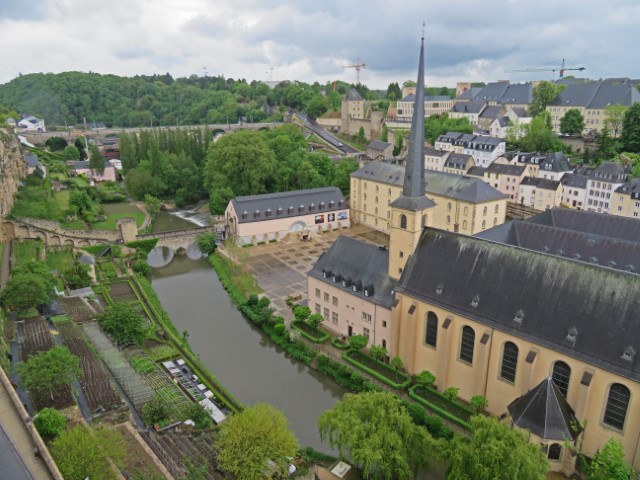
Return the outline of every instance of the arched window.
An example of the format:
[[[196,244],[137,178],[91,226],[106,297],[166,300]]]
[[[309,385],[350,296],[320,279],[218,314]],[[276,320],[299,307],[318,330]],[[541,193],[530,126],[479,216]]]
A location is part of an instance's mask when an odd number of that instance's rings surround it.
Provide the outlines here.
[[[376,196],[375,198],[375,202],[377,205],[378,201],[378,196]]]
[[[510,382],[515,382],[518,357],[519,350],[517,346],[511,342],[506,342],[504,346],[502,362],[500,376],[501,378]]]
[[[566,399],[567,397],[571,374],[571,369],[568,364],[562,361],[555,361],[552,374],[552,379]]]
[[[437,338],[438,320],[437,316],[434,312],[430,311],[427,313],[426,324],[425,344],[435,347],[437,346]]]
[[[548,455],[547,455],[549,460],[559,460],[561,455],[561,448],[560,444],[556,443],[549,445],[548,451]]]
[[[603,422],[608,425],[617,429],[623,430],[630,398],[630,392],[628,388],[621,384],[615,383],[611,385],[608,396],[607,403],[604,415]]]
[[[468,208],[469,207],[465,206],[463,211],[465,216],[468,215]]]
[[[494,218],[493,225],[494,226],[498,225],[497,224],[497,218]]]
[[[399,224],[401,229],[406,229],[407,227],[407,219],[406,215],[402,214],[400,216],[400,220]]]
[[[459,359],[465,362],[472,364],[473,360],[475,337],[475,333],[472,327],[468,326],[463,326],[462,332]]]

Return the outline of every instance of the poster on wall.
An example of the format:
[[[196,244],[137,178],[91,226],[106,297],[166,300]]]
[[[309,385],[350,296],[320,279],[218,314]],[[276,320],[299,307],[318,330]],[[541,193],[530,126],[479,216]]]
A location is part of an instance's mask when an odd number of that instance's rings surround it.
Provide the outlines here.
[[[347,212],[338,212],[338,220],[347,220]]]
[[[330,222],[331,222],[335,221],[335,213],[330,213],[326,216],[328,217],[327,221]]]
[[[324,215],[316,215],[315,218],[315,224],[319,224],[324,223]]]

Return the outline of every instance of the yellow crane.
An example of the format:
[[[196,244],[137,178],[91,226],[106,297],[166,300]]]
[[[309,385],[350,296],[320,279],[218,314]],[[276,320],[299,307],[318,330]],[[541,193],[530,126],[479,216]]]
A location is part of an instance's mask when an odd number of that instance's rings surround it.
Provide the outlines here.
[[[357,84],[360,84],[360,72],[361,68],[366,68],[366,64],[358,58],[355,64],[344,66],[341,68],[355,68],[357,76]]]

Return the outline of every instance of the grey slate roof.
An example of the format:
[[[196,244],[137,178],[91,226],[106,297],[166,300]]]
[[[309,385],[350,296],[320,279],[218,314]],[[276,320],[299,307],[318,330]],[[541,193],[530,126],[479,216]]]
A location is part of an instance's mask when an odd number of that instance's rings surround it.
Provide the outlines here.
[[[567,172],[571,171],[571,167],[568,160],[562,152],[554,152],[545,158],[540,164],[540,170],[555,172]]]
[[[640,199],[640,178],[635,178],[621,186],[616,189],[616,193],[628,194],[634,199]]]
[[[471,87],[456,97],[456,100],[470,100],[474,98],[477,94],[481,92],[483,87]]]
[[[436,141],[441,142],[445,142],[452,143],[463,135],[461,132],[448,132],[444,134],[439,136]]]
[[[559,181],[549,179],[534,177],[525,177],[521,183],[521,185],[525,185],[534,186],[539,189],[550,190],[556,191],[560,185]]]
[[[636,381],[640,381],[640,363],[634,354],[630,360],[623,357],[623,353],[631,347],[638,351],[640,347],[640,330],[637,326],[640,309],[637,300],[640,296],[640,276],[630,274],[555,256],[432,228],[425,228],[415,252],[409,259],[396,291],[441,307],[487,326],[595,365]],[[522,321],[513,321],[518,311],[523,313]],[[470,304],[475,296],[480,300],[475,307]]]
[[[561,178],[561,183],[566,187],[578,188],[585,189],[587,185],[587,181],[589,176],[572,173],[567,173]]]
[[[465,113],[469,113],[476,114],[481,112],[485,107],[485,103],[477,102],[462,102],[454,104],[451,108],[449,112]]]
[[[500,102],[506,91],[509,86],[509,82],[491,82],[486,85],[473,99],[474,102],[487,102],[491,101]]]
[[[75,161],[73,162],[73,166],[75,170],[85,169],[89,169],[89,160],[85,160],[81,161]],[[112,166],[109,160],[105,160],[105,168],[111,167]]]
[[[545,440],[555,440],[559,441],[574,440],[579,432],[574,431],[575,426],[579,425],[576,416],[566,400],[550,376],[549,376],[534,388],[508,405],[507,409],[515,425],[531,432]]]
[[[246,223],[313,214],[320,214],[348,208],[347,203],[339,189],[335,187],[325,187],[314,189],[246,196],[240,196],[230,200],[238,217],[238,223]]]
[[[30,167],[34,168],[40,166],[41,164],[37,155],[28,152],[24,154],[24,156],[25,160],[28,167]]]
[[[470,160],[473,164],[473,156],[466,154],[452,153],[446,160],[444,166],[450,168],[462,169],[466,169],[468,163]]]
[[[352,294],[390,309],[393,302],[392,292],[398,283],[387,275],[389,256],[389,250],[346,236],[339,236],[332,246],[321,256],[310,271],[309,276],[330,284]],[[365,296],[365,291],[368,287],[369,296]],[[357,287],[354,292],[354,283]]]
[[[515,107],[511,110],[520,118],[529,117],[531,116],[527,109],[526,109],[522,107]],[[530,103],[532,102],[528,102],[526,103]]]
[[[392,145],[389,143],[377,140],[373,140],[367,145],[367,149],[372,149],[382,151]]]
[[[364,100],[364,99],[358,91],[354,88],[350,88],[346,95],[345,100],[348,101],[360,101]]]
[[[488,151],[492,151],[496,149],[500,143],[505,143],[505,139],[484,135],[477,135],[467,141],[465,148],[476,150]]]
[[[427,149],[425,149],[425,156],[434,156],[441,157],[445,156],[450,153],[449,151],[431,148]]]
[[[499,117],[495,120],[498,120],[500,126],[503,127],[507,127],[509,123],[509,117],[505,116],[500,116],[502,117]]]
[[[480,118],[498,118],[501,113],[503,109],[503,107],[499,105],[495,105],[497,106],[488,106],[484,109],[480,115]]]
[[[487,173],[494,173],[502,175],[519,176],[527,169],[527,166],[523,165],[502,164],[493,162],[486,169]]]
[[[482,203],[506,198],[508,197],[478,178],[441,172],[425,170],[426,187],[425,191],[426,195],[432,194],[474,203]],[[405,167],[382,162],[371,162],[354,173],[350,176],[397,186],[402,186]]]
[[[467,175],[470,176],[484,177],[485,171],[486,173],[486,167],[474,166],[467,171]]]
[[[532,100],[533,86],[531,82],[519,84],[510,84],[507,88],[500,101],[501,104],[531,104]],[[523,111],[525,109],[519,108]]]
[[[617,183],[622,182],[626,179],[626,174],[623,166],[619,164],[612,162],[608,162],[604,161],[598,168],[596,168],[592,176],[602,181],[611,181]]]
[[[588,108],[603,108],[610,105],[622,105],[629,106],[636,102],[640,102],[640,93],[632,82],[627,79],[608,79],[601,81],[592,81],[567,84],[566,88],[555,98],[548,104],[552,106],[580,106]]]

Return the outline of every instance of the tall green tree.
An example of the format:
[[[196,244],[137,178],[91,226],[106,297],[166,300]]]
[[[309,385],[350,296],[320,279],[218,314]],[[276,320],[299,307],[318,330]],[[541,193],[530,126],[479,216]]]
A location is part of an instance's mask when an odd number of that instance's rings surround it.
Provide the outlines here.
[[[508,143],[517,145],[522,150],[528,152],[546,152],[563,151],[567,148],[557,137],[549,126],[549,116],[548,112],[544,112],[536,117],[528,124],[522,125],[518,135],[523,134],[518,138],[509,131],[507,139]]]
[[[149,194],[145,194],[144,199],[145,208],[152,218],[155,218],[160,212],[162,204],[161,200]]]
[[[68,145],[66,140],[61,137],[55,136],[49,138],[45,143],[51,152],[61,151]]]
[[[587,480],[634,480],[638,479],[638,472],[625,462],[624,447],[620,441],[611,437],[600,450],[598,450],[590,462],[584,462],[584,472]]]
[[[385,480],[397,479],[404,480],[415,478],[415,470],[440,455],[435,441],[425,429],[416,425],[398,397],[387,392],[370,392],[356,395],[348,394],[333,408],[323,413],[318,420],[319,431],[322,439],[328,441],[331,448],[337,448],[340,455],[362,470],[365,478]]]
[[[529,109],[532,116],[536,116],[545,111],[548,104],[564,90],[565,85],[558,84],[547,81],[542,81],[533,89],[532,96],[532,103],[530,109]]]
[[[609,105],[604,107],[605,113],[605,120],[606,124],[609,128],[611,134],[615,139],[620,135],[622,128],[624,120],[625,114],[629,107],[617,104],[615,105]]]
[[[53,292],[51,286],[47,279],[40,275],[31,273],[12,276],[0,293],[0,304],[6,308],[13,310],[23,310],[43,304],[47,303],[52,298]]]
[[[584,117],[581,112],[577,109],[573,108],[568,110],[565,114],[560,121],[560,130],[563,134],[572,135],[580,135],[585,128],[585,124]]]
[[[620,139],[621,141],[622,147],[625,151],[633,153],[640,153],[640,102],[634,104],[625,112],[622,127],[622,131]]]
[[[216,446],[219,451],[217,461],[222,468],[230,472],[239,480],[253,480],[264,477],[264,472],[270,469],[269,462],[273,462],[274,478],[285,478],[288,472],[288,457],[294,456],[298,448],[298,442],[295,436],[289,429],[287,420],[283,413],[268,404],[257,403],[230,417],[221,424],[219,435]]]
[[[72,161],[80,160],[80,152],[78,148],[74,145],[66,145],[68,146],[64,147],[61,153],[64,159],[67,160],[74,160]]]
[[[150,326],[142,317],[140,313],[135,307],[130,304],[124,303],[114,303],[108,307],[106,311],[98,317],[98,322],[105,331],[114,337],[116,343],[121,344],[134,343],[140,346],[147,337],[150,331]]]
[[[539,446],[529,442],[525,434],[504,424],[493,418],[482,416],[475,416],[471,418],[472,434],[470,439],[461,436],[455,437],[448,451],[451,468],[448,478],[458,480],[545,480],[549,469],[548,461]]]
[[[401,99],[402,97],[402,93],[399,85],[397,82],[394,82],[390,83],[387,89],[386,96],[387,99],[392,101],[396,101]]]
[[[68,350],[66,346],[57,345],[47,351],[40,352],[28,358],[27,362],[21,362],[15,367],[20,376],[20,385],[31,393],[37,396],[42,396],[48,394],[53,401],[55,391],[62,387],[69,386],[74,378],[80,375],[79,363],[79,359]]]
[[[95,144],[91,144],[89,150],[90,150],[89,167],[91,170],[97,172],[101,174],[104,172],[105,166],[105,160],[101,153],[99,149]]]
[[[446,113],[442,115],[433,115],[426,119],[425,124],[425,138],[433,145],[438,137],[450,131],[464,133],[473,133],[473,127],[466,118],[451,119]]]

